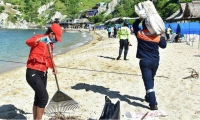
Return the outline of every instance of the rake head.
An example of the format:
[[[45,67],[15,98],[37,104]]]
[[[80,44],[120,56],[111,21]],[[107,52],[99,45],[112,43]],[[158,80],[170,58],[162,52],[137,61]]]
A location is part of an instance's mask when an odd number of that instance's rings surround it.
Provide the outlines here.
[[[61,91],[57,91],[54,95],[50,102],[48,104],[46,108],[45,109],[45,114],[60,113],[68,111],[74,110],[78,108],[79,108],[79,106],[77,102],[67,95]]]

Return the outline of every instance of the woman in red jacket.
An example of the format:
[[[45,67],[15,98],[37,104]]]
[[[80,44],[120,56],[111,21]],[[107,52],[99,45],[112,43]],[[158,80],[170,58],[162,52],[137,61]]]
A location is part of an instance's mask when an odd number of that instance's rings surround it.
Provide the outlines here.
[[[53,74],[57,74],[57,70],[54,63],[52,63],[50,56],[54,48],[54,43],[58,42],[57,41],[61,42],[63,40],[61,39],[62,33],[62,29],[60,25],[56,23],[53,23],[48,29],[45,34],[43,34],[35,35],[27,40],[26,39],[26,43],[30,48],[31,46],[30,52],[27,63],[26,79],[28,83],[32,88],[35,92],[34,102],[33,107],[33,117],[38,120],[42,119],[43,114],[48,101],[48,93],[46,89],[47,81],[47,72],[48,68],[54,68]],[[49,54],[48,46],[49,47],[50,45],[50,49],[51,53]]]

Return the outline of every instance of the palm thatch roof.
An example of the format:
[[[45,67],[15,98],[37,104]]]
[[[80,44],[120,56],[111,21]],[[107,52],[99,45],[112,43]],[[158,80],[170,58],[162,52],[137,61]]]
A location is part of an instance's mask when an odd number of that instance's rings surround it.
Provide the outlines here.
[[[190,11],[191,15],[190,13],[190,17],[193,17],[200,18],[200,2],[195,2],[197,3],[188,3],[188,8],[189,6]]]
[[[180,6],[179,11],[178,9],[177,11],[165,20],[169,21],[173,21],[186,20],[200,20],[200,1],[194,1],[190,3],[180,3]]]
[[[86,18],[81,18],[80,20],[79,18],[79,23],[90,23],[90,21]]]
[[[118,18],[113,18],[106,21],[104,22],[106,23],[111,22],[109,23],[113,23],[119,20],[126,20],[133,19],[137,19],[139,17],[135,18],[125,17],[116,17]]]

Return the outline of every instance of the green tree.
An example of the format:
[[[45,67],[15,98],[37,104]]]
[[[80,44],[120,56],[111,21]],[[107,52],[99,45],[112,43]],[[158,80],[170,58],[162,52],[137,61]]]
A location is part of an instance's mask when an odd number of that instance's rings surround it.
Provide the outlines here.
[[[5,7],[4,6],[0,6],[0,12],[1,14],[4,9],[5,11]]]
[[[8,16],[8,20],[12,22],[12,23],[16,23],[17,19],[17,17],[15,17],[15,15],[11,13],[6,13],[10,16]]]

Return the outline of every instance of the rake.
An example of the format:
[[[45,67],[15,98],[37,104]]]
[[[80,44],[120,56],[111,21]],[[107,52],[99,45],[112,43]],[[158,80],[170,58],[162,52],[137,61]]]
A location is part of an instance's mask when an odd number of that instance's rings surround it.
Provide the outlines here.
[[[52,98],[48,104],[45,109],[45,114],[61,113],[64,112],[76,109],[77,108],[79,108],[79,106],[77,102],[69,96],[63,92],[61,91],[60,90],[58,83],[57,77],[56,74],[54,74],[58,90],[57,91]],[[52,56],[50,52],[50,44],[47,45],[48,49],[48,50],[50,57],[52,65],[53,66],[53,61]],[[53,71],[55,71],[54,67],[53,67]]]

